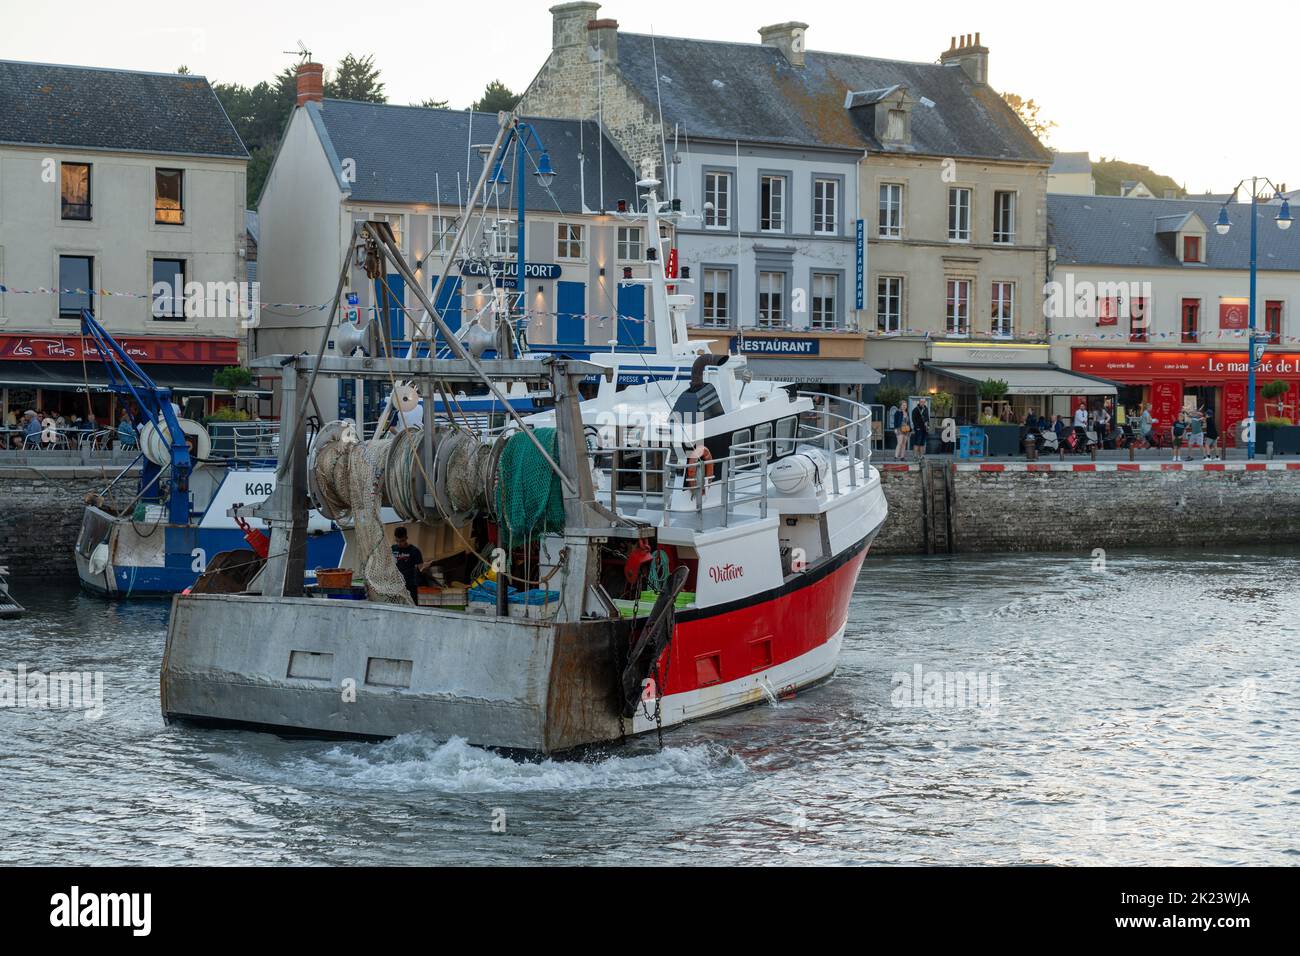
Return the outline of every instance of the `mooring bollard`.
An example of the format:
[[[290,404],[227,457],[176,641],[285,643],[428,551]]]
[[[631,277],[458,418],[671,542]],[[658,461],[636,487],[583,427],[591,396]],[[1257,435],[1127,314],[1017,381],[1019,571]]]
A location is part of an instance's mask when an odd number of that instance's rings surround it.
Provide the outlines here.
[[[1129,461],[1131,462],[1135,461],[1135,450],[1134,445],[1130,442],[1128,446],[1128,453]]]

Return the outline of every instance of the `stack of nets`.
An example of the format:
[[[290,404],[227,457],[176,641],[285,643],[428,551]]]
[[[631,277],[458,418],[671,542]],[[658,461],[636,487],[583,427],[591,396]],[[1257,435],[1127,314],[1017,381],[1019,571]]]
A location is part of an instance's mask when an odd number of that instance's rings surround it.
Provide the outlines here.
[[[338,518],[350,514],[353,524],[355,545],[360,559],[357,565],[364,580],[368,599],[373,602],[410,606],[412,602],[385,536],[380,511],[382,501],[381,488],[394,439],[381,439],[364,443],[335,441],[325,443],[317,453],[315,468],[316,485],[325,504]]]
[[[565,519],[562,485],[559,478],[526,434],[517,433],[507,440],[500,454],[495,501],[496,513],[502,529],[505,547],[512,548],[542,535],[564,533]],[[534,429],[534,435],[550,456],[555,457],[556,432],[553,428]]]

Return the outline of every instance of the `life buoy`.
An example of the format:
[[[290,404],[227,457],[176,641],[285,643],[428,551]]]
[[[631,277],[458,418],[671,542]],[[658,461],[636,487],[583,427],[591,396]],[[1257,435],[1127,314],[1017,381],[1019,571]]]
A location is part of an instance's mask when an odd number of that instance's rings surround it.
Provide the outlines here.
[[[699,471],[703,468],[706,483],[714,478],[715,467],[713,463],[713,457],[707,446],[702,443],[697,445],[688,453],[686,461],[685,488],[693,488],[697,486]]]

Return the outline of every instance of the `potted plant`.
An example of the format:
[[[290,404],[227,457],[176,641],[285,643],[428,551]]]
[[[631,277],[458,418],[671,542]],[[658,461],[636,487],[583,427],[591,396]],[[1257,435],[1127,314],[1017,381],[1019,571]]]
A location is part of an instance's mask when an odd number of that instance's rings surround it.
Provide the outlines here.
[[[205,418],[205,425],[209,430],[213,457],[234,458],[236,451],[236,424],[252,420],[252,416],[247,412],[233,407],[222,407],[216,409]]]
[[[927,443],[927,454],[951,453],[954,443],[943,440],[944,421],[952,416],[954,402],[953,397],[950,393],[943,391],[935,391],[929,395],[930,425],[930,431]]]
[[[1005,380],[995,379],[985,379],[976,387],[981,406],[979,422],[985,433],[986,439],[986,453],[989,457],[1014,456],[1018,454],[1020,445],[1020,425],[1003,423],[997,412],[1008,391],[1008,384]]]
[[[1295,425],[1292,419],[1284,414],[1268,414],[1270,404],[1275,411],[1285,411],[1286,405],[1278,401],[1289,392],[1290,386],[1286,381],[1276,380],[1266,384],[1260,389],[1265,402],[1265,417],[1259,421],[1256,431],[1256,449],[1266,450],[1271,442],[1273,454],[1291,455],[1300,454],[1300,426]]]
[[[251,370],[238,366],[231,366],[220,369],[213,374],[213,383],[217,388],[230,392],[236,392],[252,383],[253,377]]]
[[[886,384],[881,386],[876,390],[874,402],[882,406],[881,432],[887,445],[895,439],[890,427],[892,410],[901,403],[905,403],[908,393],[900,387]]]

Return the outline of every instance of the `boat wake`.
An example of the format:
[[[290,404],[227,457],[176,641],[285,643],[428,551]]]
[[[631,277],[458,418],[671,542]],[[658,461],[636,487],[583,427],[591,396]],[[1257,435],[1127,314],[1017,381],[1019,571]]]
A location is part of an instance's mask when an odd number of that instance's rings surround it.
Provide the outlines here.
[[[668,748],[655,752],[605,752],[582,759],[560,760],[548,758],[534,761],[517,759],[471,745],[459,737],[444,742],[423,734],[409,734],[376,744],[346,743],[309,756],[299,756],[276,769],[297,785],[320,784],[329,787],[397,791],[427,790],[454,793],[483,793],[549,791],[585,791],[670,786],[696,787],[715,784],[722,778],[742,776],[747,769],[739,757],[715,743]]]

